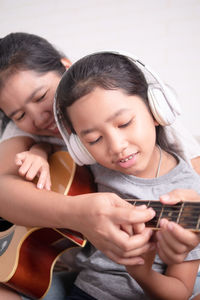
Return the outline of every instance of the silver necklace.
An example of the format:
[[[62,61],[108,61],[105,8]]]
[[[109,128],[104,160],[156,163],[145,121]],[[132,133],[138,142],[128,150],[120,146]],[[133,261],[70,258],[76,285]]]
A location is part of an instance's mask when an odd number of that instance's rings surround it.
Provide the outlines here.
[[[162,159],[162,150],[158,144],[157,146],[158,148],[160,153],[160,157],[158,166],[156,174],[156,178],[160,177],[159,176],[160,170]]]

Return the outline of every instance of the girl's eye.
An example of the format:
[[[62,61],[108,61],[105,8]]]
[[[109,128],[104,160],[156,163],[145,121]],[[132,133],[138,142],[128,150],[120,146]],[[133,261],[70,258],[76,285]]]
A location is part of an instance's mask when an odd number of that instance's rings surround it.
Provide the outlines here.
[[[123,128],[127,127],[131,124],[132,120],[131,120],[127,122],[117,127],[122,128]]]
[[[91,145],[93,145],[97,143],[101,140],[102,137],[100,135],[100,137],[93,141],[87,142]]]
[[[41,102],[45,97],[47,93],[46,91],[42,96],[36,99],[35,102]]]

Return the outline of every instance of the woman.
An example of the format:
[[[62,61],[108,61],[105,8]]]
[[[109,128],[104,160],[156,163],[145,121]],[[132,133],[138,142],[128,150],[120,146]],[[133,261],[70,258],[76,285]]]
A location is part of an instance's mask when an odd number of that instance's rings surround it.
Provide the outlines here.
[[[56,88],[65,69],[70,66],[70,61],[60,54],[45,40],[37,36],[24,33],[13,33],[0,40],[0,108],[8,118],[13,120],[19,129],[34,135],[24,137],[20,132],[17,137],[4,140],[0,146],[1,167],[0,174],[0,181],[1,197],[0,208],[2,217],[14,223],[29,226],[68,228],[81,232],[93,245],[117,263],[126,264],[135,264],[141,260],[140,255],[149,249],[151,245],[148,241],[151,233],[147,229],[142,235],[130,237],[119,225],[139,223],[145,222],[152,218],[153,214],[150,209],[137,210],[116,195],[111,193],[90,194],[71,197],[44,190],[38,190],[33,183],[25,181],[18,176],[17,168],[14,163],[15,154],[27,150],[37,141],[41,141],[40,136],[60,137],[54,121],[52,105]],[[168,259],[179,259],[186,255],[187,251],[198,243],[198,239],[194,234],[184,231],[185,241],[181,241],[182,228],[178,227],[173,230],[173,236],[177,237],[181,244],[184,243],[184,252],[174,251]],[[174,252],[178,256],[174,258]],[[53,139],[52,143],[58,141]]]

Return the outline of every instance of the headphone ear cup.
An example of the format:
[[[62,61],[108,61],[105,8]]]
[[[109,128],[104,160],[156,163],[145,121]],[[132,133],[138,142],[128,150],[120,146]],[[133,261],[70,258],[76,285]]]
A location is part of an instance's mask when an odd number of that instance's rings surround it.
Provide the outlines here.
[[[177,115],[175,110],[170,106],[166,99],[166,98],[161,89],[150,85],[148,88],[148,99],[150,108],[153,115],[156,120],[160,125],[164,126],[171,125],[175,120]]]
[[[74,160],[78,165],[88,165],[95,164],[96,162],[95,160],[88,151],[82,143],[77,135],[72,133],[73,134],[70,134],[68,146],[68,150],[70,154]]]

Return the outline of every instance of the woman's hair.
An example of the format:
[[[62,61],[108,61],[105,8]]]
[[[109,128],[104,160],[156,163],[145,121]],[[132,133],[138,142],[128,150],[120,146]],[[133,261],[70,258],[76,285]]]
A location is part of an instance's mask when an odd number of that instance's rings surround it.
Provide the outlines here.
[[[45,39],[39,36],[32,34],[21,32],[17,32],[15,33],[11,33],[0,39],[0,91],[3,86],[5,81],[12,75],[19,71],[26,70],[31,70],[41,74],[47,72],[52,71],[56,72],[61,75],[65,72],[65,68],[61,62],[61,58],[65,56],[57,50],[56,50],[54,46]],[[8,118],[1,112],[3,118],[2,122],[4,127]]]
[[[62,119],[66,126],[69,126],[73,133],[75,132],[73,126],[67,113],[67,108],[82,97],[88,94],[98,87],[108,90],[115,90],[119,89],[128,95],[137,95],[141,97],[149,109],[147,92],[148,88],[148,84],[142,71],[137,67],[135,63],[125,56],[108,52],[103,52],[86,56],[75,63],[64,74],[58,86],[56,93],[56,99],[59,117]],[[156,129],[157,142],[165,151],[174,150],[168,144],[165,132],[163,126],[157,126]]]

